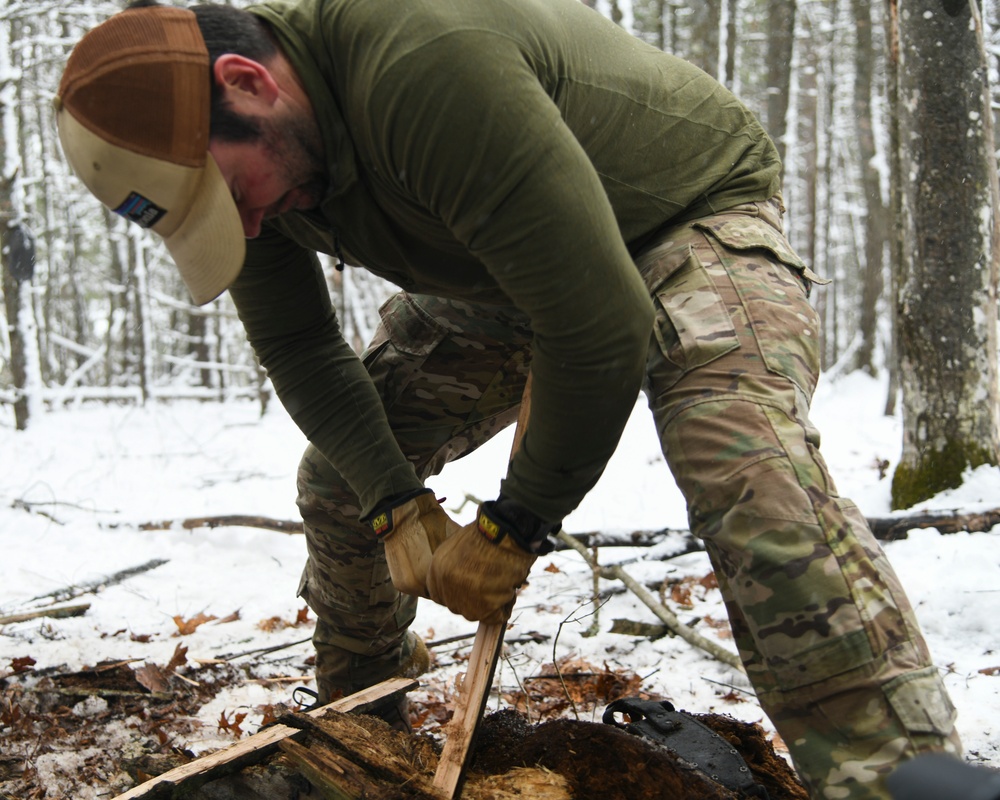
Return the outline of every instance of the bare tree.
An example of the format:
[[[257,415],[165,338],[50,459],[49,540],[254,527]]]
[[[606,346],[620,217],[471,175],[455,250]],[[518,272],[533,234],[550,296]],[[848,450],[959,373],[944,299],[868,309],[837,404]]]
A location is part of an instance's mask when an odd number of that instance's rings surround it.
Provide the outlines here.
[[[766,128],[777,146],[780,157],[784,162],[786,155],[787,115],[791,90],[792,62],[796,11],[796,0],[768,0],[767,94]]]
[[[2,281],[9,347],[9,371],[12,378],[15,425],[18,430],[25,429],[40,402],[41,381],[37,341],[37,329],[30,291],[30,284],[34,274],[35,258],[34,237],[26,221],[23,173],[18,136],[19,125],[17,111],[22,84],[12,67],[11,54],[19,29],[15,12],[23,9],[6,8],[7,14],[0,18],[0,254]]]
[[[879,304],[883,297],[884,281],[885,252],[887,241],[887,207],[883,198],[881,176],[876,165],[877,150],[872,105],[875,54],[872,31],[872,5],[866,0],[852,0],[851,4],[856,30],[854,89],[853,96],[855,131],[858,150],[864,217],[864,243],[862,252],[860,306],[858,332],[860,337],[853,366],[874,375],[878,372],[875,357],[878,333]]]
[[[1000,463],[997,376],[997,170],[994,156],[986,58],[977,6],[968,0],[898,0],[900,163],[904,247],[897,301],[897,323],[903,405],[904,435],[902,457],[893,477],[892,500],[895,508],[908,507],[945,489],[959,486],[966,468]]]

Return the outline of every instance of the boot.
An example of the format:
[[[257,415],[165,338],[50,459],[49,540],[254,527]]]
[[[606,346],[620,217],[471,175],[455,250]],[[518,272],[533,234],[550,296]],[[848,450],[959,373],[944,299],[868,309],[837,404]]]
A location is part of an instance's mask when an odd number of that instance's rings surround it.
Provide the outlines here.
[[[430,665],[430,654],[423,640],[415,632],[407,631],[400,649],[401,659],[393,665],[380,658],[373,664],[367,664],[363,657],[330,646],[317,643],[316,677],[317,685],[315,706],[325,705],[335,698],[356,692],[387,679],[398,677],[415,679],[426,672]],[[373,709],[369,713],[385,720],[391,727],[406,733],[413,732],[409,717],[409,703],[404,694],[401,698],[387,701],[385,705]]]

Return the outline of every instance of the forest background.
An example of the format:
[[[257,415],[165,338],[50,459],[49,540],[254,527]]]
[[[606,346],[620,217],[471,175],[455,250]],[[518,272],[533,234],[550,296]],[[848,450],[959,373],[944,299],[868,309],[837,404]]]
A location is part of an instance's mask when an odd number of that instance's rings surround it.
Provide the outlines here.
[[[294,517],[290,474],[303,444],[279,408],[265,414],[273,392],[253,356],[228,296],[195,308],[160,242],[103,209],[68,171],[55,135],[51,106],[67,54],[83,33],[122,6],[105,0],[0,0],[0,223],[3,302],[0,306],[0,480],[9,496],[0,506],[0,586],[4,610],[25,611],[41,590],[146,564],[143,576],[94,592],[85,615],[60,622],[7,624],[2,642],[4,755],[0,755],[0,781],[19,781],[17,796],[106,797],[114,758],[135,733],[91,709],[49,720],[45,733],[18,740],[12,712],[25,707],[26,730],[38,722],[35,680],[112,658],[171,664],[182,622],[220,618],[184,636],[193,656],[184,676],[198,675],[195,656],[266,653],[288,618],[298,646],[293,659],[231,669],[232,681],[198,711],[199,724],[179,732],[186,712],[165,727],[198,752],[222,746],[233,736],[231,718],[262,724],[263,711],[311,673],[295,592],[303,541],[238,526],[182,533],[168,520],[227,511]],[[889,514],[882,473],[893,465],[892,508],[908,508],[936,495],[922,510],[974,513],[996,504],[998,480],[997,317],[997,110],[1000,99],[1000,0],[598,0],[596,9],[656,47],[676,53],[718,77],[758,115],[783,152],[787,234],[798,252],[830,285],[814,290],[826,376],[812,409],[840,486],[869,515]],[[969,760],[1000,764],[996,739],[996,536],[926,531],[887,546],[919,613],[957,706]],[[592,578],[584,562],[562,558],[542,569],[520,601],[523,629],[556,631],[561,651],[629,668],[691,709],[719,708],[752,721],[762,716],[735,673],[663,638],[627,643],[574,630],[567,615]],[[588,497],[569,531],[607,531],[614,525],[684,525],[683,502],[669,490],[647,426],[628,430],[599,497]],[[394,289],[362,270],[323,264],[345,336],[360,351],[374,330],[378,306]],[[670,588],[671,602],[693,587],[694,605],[682,612],[725,628],[721,598],[700,598],[709,567],[702,552],[666,569],[653,552],[627,567]],[[489,496],[510,445],[500,437],[438,479],[434,489],[460,503],[464,491]],[[464,662],[437,647],[437,668],[416,703],[425,717],[442,703]],[[556,652],[555,643],[525,637],[503,675],[535,675]],[[427,602],[417,622],[428,641],[465,633],[462,620]],[[603,618],[636,617],[636,601],[610,592]],[[116,738],[64,735],[83,718]],[[163,519],[168,529],[137,532],[137,521]],[[881,403],[884,416],[871,426],[871,409]]]
[[[889,374],[886,413],[903,399],[903,454],[892,483],[894,507],[905,507],[960,483],[963,470],[1000,461],[997,389],[997,187],[994,137],[1000,30],[999,3],[968,0],[586,0],[600,11],[650,44],[689,59],[731,88],[761,119],[783,155],[787,232],[793,245],[818,274],[834,281],[813,295],[822,319],[821,342],[824,367],[833,375],[856,370]],[[24,430],[39,413],[88,400],[143,404],[181,398],[219,400],[249,398],[266,408],[272,391],[248,346],[228,295],[202,308],[194,307],[159,241],[102,208],[69,172],[55,136],[51,105],[67,53],[83,33],[122,5],[104,0],[0,0],[0,231],[3,235],[3,322],[0,326],[0,422]],[[360,351],[374,329],[378,306],[393,289],[359,268],[338,272],[325,265],[345,336]]]

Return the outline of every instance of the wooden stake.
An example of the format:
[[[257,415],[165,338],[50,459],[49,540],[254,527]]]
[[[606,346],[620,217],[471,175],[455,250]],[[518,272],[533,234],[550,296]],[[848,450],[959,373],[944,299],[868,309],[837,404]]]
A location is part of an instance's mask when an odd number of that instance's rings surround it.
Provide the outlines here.
[[[479,623],[469,662],[469,666],[459,692],[452,721],[447,725],[447,736],[432,785],[448,800],[459,797],[466,770],[468,754],[472,749],[476,734],[484,712],[503,645],[503,637],[507,624],[506,620],[500,623]],[[530,372],[523,392],[510,455],[511,461],[519,448],[527,426],[530,409],[531,374]]]

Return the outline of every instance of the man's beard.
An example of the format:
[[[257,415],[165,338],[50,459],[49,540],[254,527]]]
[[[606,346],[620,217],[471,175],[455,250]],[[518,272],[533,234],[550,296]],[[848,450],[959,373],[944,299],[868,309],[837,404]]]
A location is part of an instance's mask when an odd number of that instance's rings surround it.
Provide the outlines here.
[[[311,209],[318,206],[327,192],[329,182],[325,172],[325,161],[323,145],[316,122],[300,115],[289,114],[284,120],[259,119],[262,144],[278,166],[286,183],[300,194],[305,200],[305,207]]]

